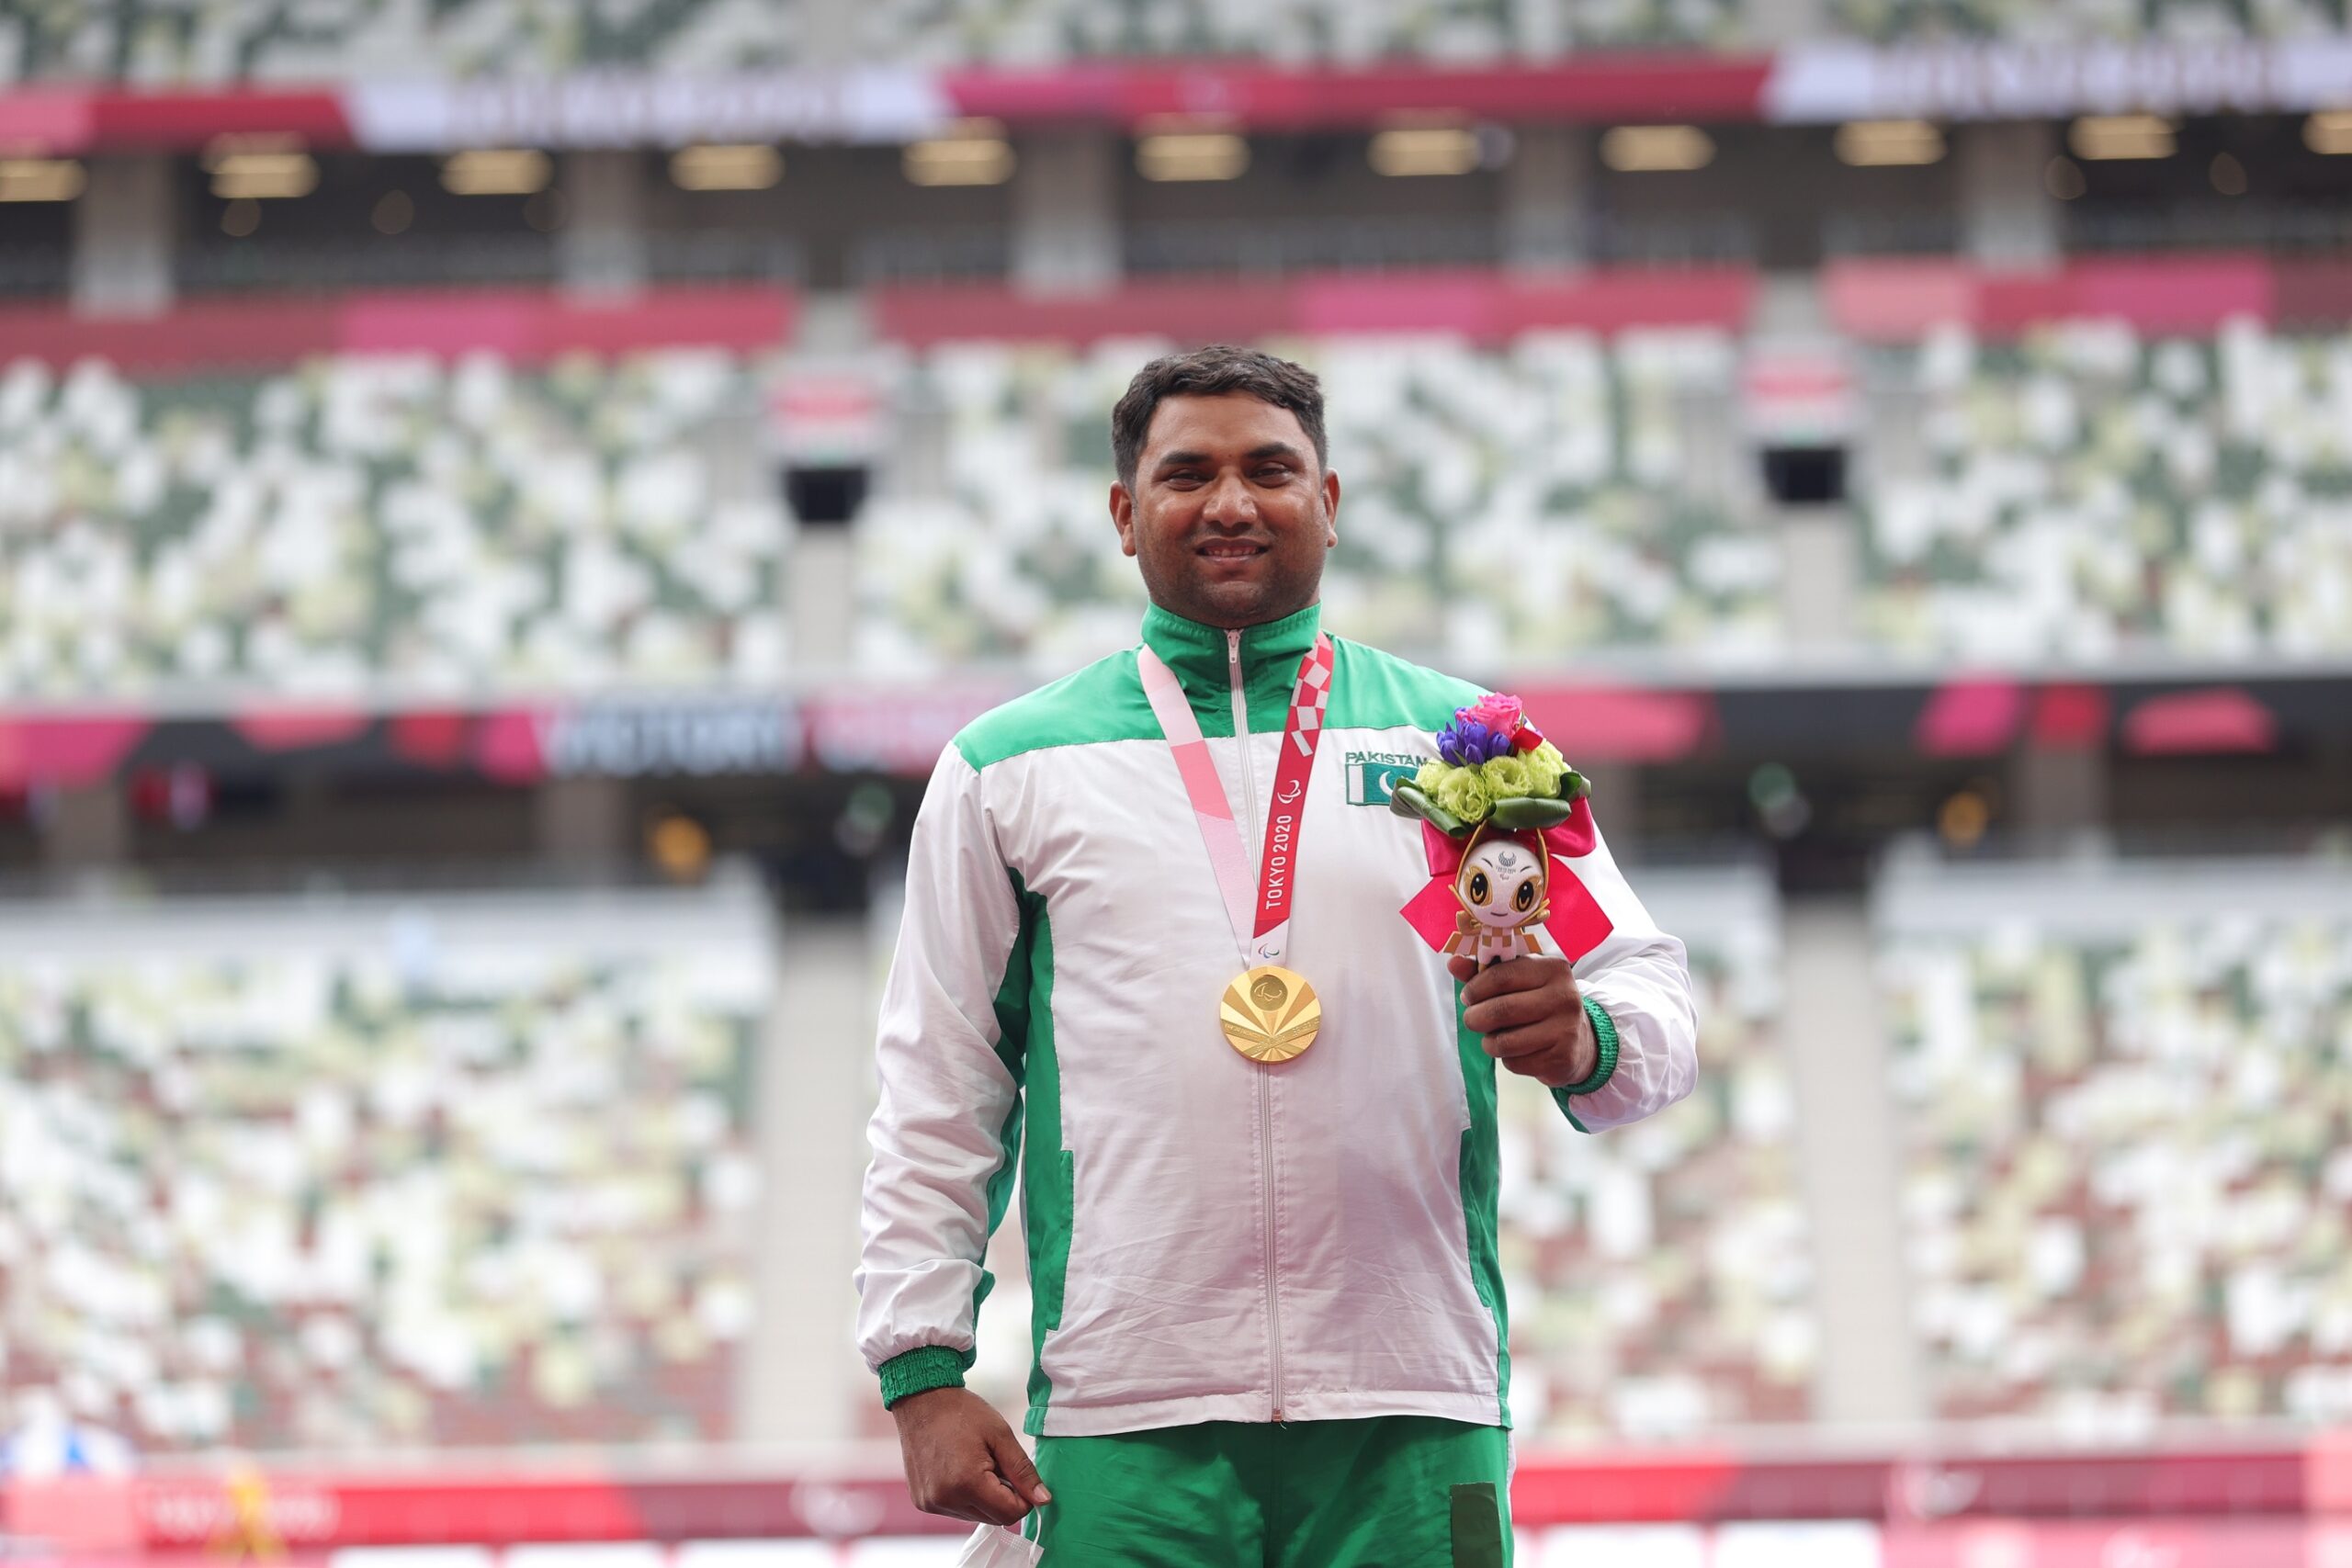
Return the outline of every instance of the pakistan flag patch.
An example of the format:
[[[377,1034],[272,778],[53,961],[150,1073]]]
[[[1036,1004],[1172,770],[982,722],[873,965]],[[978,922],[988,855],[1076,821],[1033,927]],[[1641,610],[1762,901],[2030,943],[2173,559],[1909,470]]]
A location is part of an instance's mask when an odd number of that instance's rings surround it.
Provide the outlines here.
[[[1345,754],[1345,766],[1349,803],[1356,805],[1387,807],[1396,782],[1412,780],[1426,759],[1413,754],[1351,750]]]

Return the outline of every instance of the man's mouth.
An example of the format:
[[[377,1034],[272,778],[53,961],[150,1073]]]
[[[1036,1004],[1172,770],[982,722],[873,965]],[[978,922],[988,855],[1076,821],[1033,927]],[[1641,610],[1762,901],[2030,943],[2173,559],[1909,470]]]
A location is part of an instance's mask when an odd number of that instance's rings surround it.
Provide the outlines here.
[[[1223,540],[1205,543],[1196,547],[1196,553],[1205,558],[1219,560],[1236,560],[1250,558],[1264,553],[1266,548],[1263,545],[1243,540]]]

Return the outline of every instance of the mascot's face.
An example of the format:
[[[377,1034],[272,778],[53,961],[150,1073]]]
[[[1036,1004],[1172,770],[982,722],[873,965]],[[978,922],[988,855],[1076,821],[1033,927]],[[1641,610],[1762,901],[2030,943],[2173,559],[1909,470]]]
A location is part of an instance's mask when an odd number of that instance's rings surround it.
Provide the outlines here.
[[[1521,926],[1532,920],[1544,899],[1544,865],[1539,851],[1510,839],[1486,839],[1463,860],[1455,884],[1456,894],[1465,910],[1481,924],[1499,931]]]

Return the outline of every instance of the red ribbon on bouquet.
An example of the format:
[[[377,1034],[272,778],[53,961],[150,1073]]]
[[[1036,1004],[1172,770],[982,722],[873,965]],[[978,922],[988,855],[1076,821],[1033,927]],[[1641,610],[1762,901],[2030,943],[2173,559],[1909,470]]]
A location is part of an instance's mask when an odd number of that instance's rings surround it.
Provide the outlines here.
[[[1566,862],[1592,853],[1599,840],[1587,799],[1577,799],[1568,820],[1541,831],[1496,829],[1484,837],[1511,837],[1526,843],[1540,836],[1548,853],[1547,896],[1550,913],[1542,923],[1563,955],[1574,964],[1611,934],[1613,923]],[[1406,920],[1432,949],[1442,952],[1458,932],[1462,907],[1453,891],[1453,882],[1471,840],[1467,834],[1457,840],[1424,820],[1420,826],[1431,881],[1400,910]]]

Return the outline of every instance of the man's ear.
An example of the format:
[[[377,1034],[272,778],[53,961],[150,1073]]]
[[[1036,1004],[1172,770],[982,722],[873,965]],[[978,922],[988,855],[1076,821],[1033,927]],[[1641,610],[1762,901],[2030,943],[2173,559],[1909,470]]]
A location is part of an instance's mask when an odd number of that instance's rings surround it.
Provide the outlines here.
[[[1323,498],[1325,502],[1327,520],[1326,532],[1326,549],[1335,547],[1338,541],[1336,525],[1339,513],[1341,491],[1340,480],[1336,472],[1327,468],[1322,479]]]
[[[1120,537],[1123,553],[1130,558],[1136,555],[1134,535],[1133,498],[1123,482],[1114,480],[1109,491],[1109,511]]]

